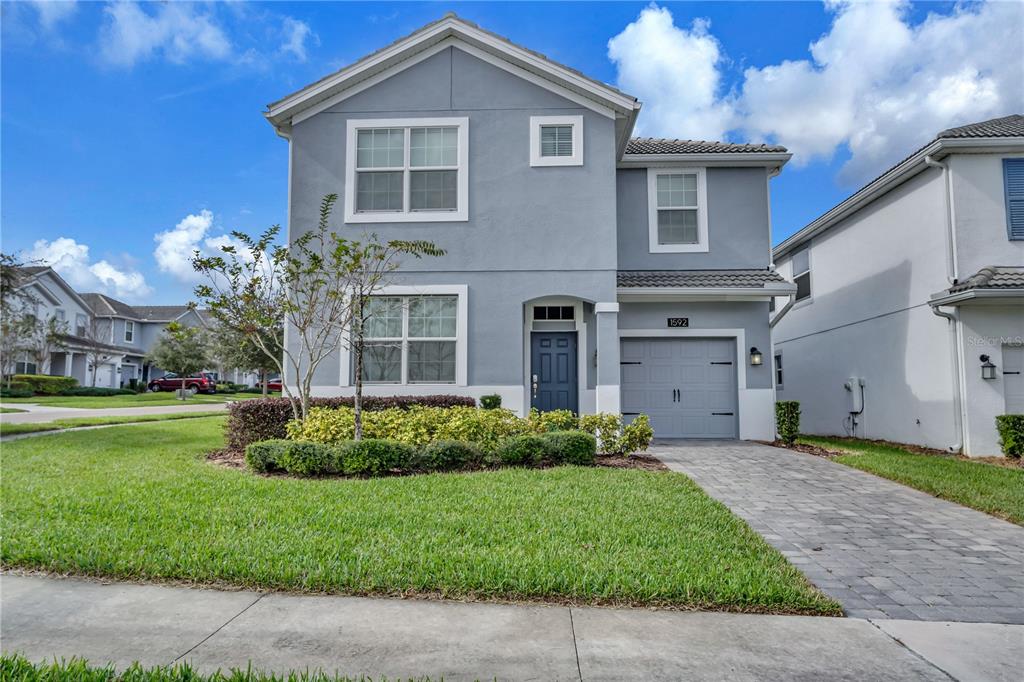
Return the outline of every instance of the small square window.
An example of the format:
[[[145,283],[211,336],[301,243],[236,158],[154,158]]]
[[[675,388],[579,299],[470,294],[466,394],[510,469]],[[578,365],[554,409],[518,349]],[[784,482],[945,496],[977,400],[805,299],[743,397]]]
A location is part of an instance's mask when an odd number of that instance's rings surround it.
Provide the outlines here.
[[[530,119],[530,148],[529,153],[531,166],[583,166],[583,116],[534,116]]]
[[[572,125],[550,125],[548,126],[541,126],[541,157],[571,157],[573,152],[572,135]]]

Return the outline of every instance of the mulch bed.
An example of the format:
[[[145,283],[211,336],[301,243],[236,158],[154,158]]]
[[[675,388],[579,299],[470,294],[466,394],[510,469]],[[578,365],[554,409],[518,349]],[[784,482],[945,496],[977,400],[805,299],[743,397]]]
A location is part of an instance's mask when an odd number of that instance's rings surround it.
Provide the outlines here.
[[[860,440],[832,437],[838,440],[853,443],[866,443],[903,450],[913,454],[949,458],[978,463],[984,463],[1010,469],[1024,469],[1024,459],[1013,459],[1006,457],[971,457],[917,445],[900,443],[884,440]],[[790,446],[781,441],[768,442],[760,441],[767,445],[793,450],[825,458],[833,458],[846,455],[855,456],[860,453],[853,451],[843,451],[802,443],[796,443]]]

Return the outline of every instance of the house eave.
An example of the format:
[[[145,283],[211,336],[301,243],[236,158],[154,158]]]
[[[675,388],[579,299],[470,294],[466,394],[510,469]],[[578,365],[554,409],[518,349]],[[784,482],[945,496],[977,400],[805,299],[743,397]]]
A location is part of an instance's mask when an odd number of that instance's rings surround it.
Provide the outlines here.
[[[1024,288],[995,288],[993,289],[971,289],[955,293],[941,292],[932,296],[929,305],[935,307],[954,305],[973,304],[971,303],[994,305],[1024,305]]]
[[[995,137],[991,138],[966,138],[938,139],[923,148],[785,240],[773,249],[773,258],[776,260],[795,250],[814,237],[827,230],[928,168],[924,157],[940,160],[953,153],[1010,153],[1024,150],[1024,137]]]
[[[691,166],[696,165],[714,167],[760,167],[780,169],[792,158],[792,154],[775,152],[721,152],[719,153],[673,154],[631,154],[620,157],[617,167],[621,169],[667,166]]]
[[[765,301],[778,296],[788,296],[796,292],[796,285],[787,283],[781,283],[758,287],[617,287],[617,301],[624,302],[662,301],[668,300],[681,301]]]

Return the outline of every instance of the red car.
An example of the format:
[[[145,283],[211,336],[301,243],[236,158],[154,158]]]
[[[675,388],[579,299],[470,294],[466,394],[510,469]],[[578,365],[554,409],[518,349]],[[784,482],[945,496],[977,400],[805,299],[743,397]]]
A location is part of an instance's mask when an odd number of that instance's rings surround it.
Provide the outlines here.
[[[186,377],[181,377],[174,373],[167,373],[163,377],[150,381],[148,388],[152,392],[163,391],[172,391],[184,388],[194,391],[212,394],[216,393],[216,382],[212,374],[200,373],[193,374]]]
[[[282,380],[278,378],[279,379],[272,379],[267,382],[268,391],[273,392],[282,392]]]

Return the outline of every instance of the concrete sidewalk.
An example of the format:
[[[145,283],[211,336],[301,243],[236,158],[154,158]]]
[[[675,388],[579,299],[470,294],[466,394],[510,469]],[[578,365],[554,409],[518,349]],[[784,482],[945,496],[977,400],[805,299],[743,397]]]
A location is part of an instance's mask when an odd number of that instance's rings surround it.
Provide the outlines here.
[[[767,679],[1018,680],[1024,645],[1024,626],[932,623],[831,618],[494,604],[298,595],[124,584],[6,574],[0,576],[0,638],[4,652],[20,652],[33,659],[77,656],[122,667],[136,660],[148,666],[186,660],[203,671],[251,666],[267,671],[319,669],[353,675],[463,679],[619,680],[697,679],[760,680]]]
[[[222,403],[204,403],[173,405],[114,408],[70,408],[19,403],[15,404],[8,404],[4,406],[27,411],[19,413],[3,413],[0,417],[4,423],[38,423],[54,421],[58,419],[77,418],[145,415],[219,411],[227,411],[228,402]]]

